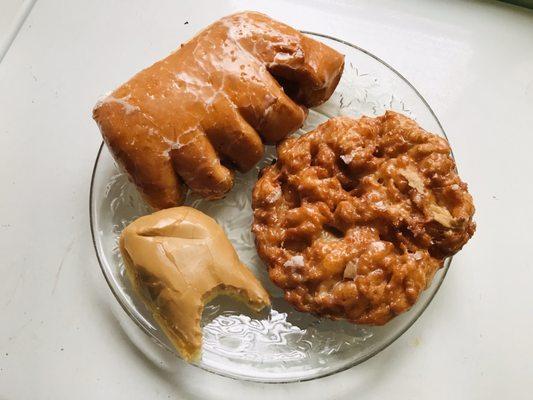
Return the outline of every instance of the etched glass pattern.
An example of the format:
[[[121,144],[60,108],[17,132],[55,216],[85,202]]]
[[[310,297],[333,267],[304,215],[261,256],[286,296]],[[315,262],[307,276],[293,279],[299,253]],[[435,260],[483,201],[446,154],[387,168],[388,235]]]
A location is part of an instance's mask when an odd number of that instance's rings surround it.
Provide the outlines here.
[[[266,382],[286,382],[312,379],[334,373],[366,360],[391,343],[413,324],[432,299],[446,274],[450,261],[436,274],[432,284],[423,294],[415,306],[383,327],[371,327],[331,321],[297,312],[284,300],[282,291],[272,284],[265,267],[256,253],[253,236],[250,230],[252,220],[251,193],[260,169],[275,159],[275,148],[268,146],[264,159],[251,171],[245,174],[236,174],[234,188],[223,200],[207,201],[195,195],[189,195],[186,204],[201,210],[215,219],[224,229],[243,262],[248,265],[272,296],[272,309],[258,316],[236,301],[222,296],[205,307],[202,321],[204,334],[202,357],[196,364],[203,369],[233,378]],[[409,115],[427,130],[444,137],[444,133],[435,115],[421,96],[404,78],[382,61],[361,49],[344,42],[321,35],[311,34],[346,55],[345,71],[336,91],[328,102],[310,111],[304,126],[297,134],[309,131],[328,118],[343,115],[358,117],[362,115],[377,116],[390,109]],[[127,177],[119,171],[107,149],[103,145],[96,162],[91,189],[91,226],[96,250],[104,274],[113,292],[128,315],[158,344],[176,353],[141,301],[134,296],[124,272],[124,267],[117,245],[117,240],[123,228],[135,219],[150,212]]]

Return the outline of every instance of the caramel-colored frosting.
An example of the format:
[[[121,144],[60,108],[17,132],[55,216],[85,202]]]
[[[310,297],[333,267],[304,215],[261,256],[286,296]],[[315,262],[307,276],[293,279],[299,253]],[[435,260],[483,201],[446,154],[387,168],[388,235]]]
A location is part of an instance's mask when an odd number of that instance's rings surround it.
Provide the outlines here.
[[[285,298],[300,311],[309,312],[334,319],[345,319],[358,324],[382,325],[397,315],[408,310],[431,282],[434,274],[444,263],[445,258],[457,253],[475,232],[473,201],[466,184],[458,176],[448,143],[443,139],[424,130],[413,119],[391,111],[379,117],[354,119],[349,117],[332,118],[304,136],[288,138],[279,145],[277,162],[264,169],[253,191],[254,225],[258,253],[268,266],[271,280],[285,291]]]
[[[125,262],[127,274],[135,290],[152,312],[155,319],[184,359],[189,360],[199,357],[202,340],[200,321],[204,305],[219,294],[228,294],[246,302],[252,310],[258,311],[270,304],[269,296],[260,283],[245,265],[240,262],[236,252],[222,229],[213,219],[199,211],[189,207],[178,207],[164,210],[139,218],[124,229],[120,238],[120,249]]]
[[[336,51],[288,26],[259,13],[243,12],[226,17],[212,24],[167,57],[139,73],[99,102],[94,109],[94,117],[113,156],[127,172],[148,203],[157,210],[179,205],[183,202],[185,191],[182,183],[203,197],[214,199],[223,197],[233,186],[233,168],[247,172],[263,157],[263,142],[275,143],[298,129],[306,118],[308,107],[317,105],[327,100],[335,88],[343,71],[344,57]]]

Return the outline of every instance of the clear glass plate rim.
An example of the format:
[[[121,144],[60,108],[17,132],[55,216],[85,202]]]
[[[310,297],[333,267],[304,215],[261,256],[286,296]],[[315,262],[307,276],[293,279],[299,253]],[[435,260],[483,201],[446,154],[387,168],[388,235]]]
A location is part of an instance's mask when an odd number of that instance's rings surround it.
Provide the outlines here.
[[[437,286],[424,305],[414,317],[410,323],[401,329],[389,340],[376,348],[365,356],[358,359],[352,363],[348,363],[338,369],[329,371],[312,376],[299,379],[277,380],[254,379],[250,377],[240,377],[234,376],[210,369],[196,363],[189,363],[202,370],[224,377],[237,380],[273,384],[282,384],[309,381],[326,377],[345,371],[358,365],[373,357],[391,345],[408,330],[413,326],[431,303],[438,292],[446,276],[453,257],[450,257],[446,259],[442,268],[442,278],[437,282]],[[95,229],[95,220],[93,208],[93,196],[95,179],[98,165],[105,143],[103,140],[99,147],[92,171],[91,177],[89,199],[89,219],[92,242],[101,271],[113,295],[124,311],[145,334],[157,345],[175,356],[177,355],[169,350],[159,339],[152,335],[145,325],[137,318],[130,308],[116,291],[112,282],[104,266],[104,261],[101,257],[96,238]],[[413,85],[399,72],[385,61],[366,50],[358,46],[344,40],[325,34],[302,30],[302,33],[331,40],[353,48],[361,52],[374,59],[389,69],[408,85],[415,93],[427,108],[437,123],[444,137],[448,140],[446,133],[440,121],[433,110],[425,99]],[[453,159],[453,149],[451,151]]]

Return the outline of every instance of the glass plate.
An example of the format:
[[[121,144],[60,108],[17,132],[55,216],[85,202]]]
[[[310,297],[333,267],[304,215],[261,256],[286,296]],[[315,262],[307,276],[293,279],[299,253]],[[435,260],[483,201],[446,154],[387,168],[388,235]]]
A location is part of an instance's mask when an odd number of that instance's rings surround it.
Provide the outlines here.
[[[191,194],[185,202],[215,218],[224,229],[243,262],[248,265],[272,296],[272,310],[262,315],[255,315],[239,303],[223,297],[216,299],[205,307],[202,322],[204,335],[202,357],[195,365],[210,372],[237,379],[276,383],[309,380],[342,371],[368,359],[392,343],[410,327],[424,311],[442,283],[450,264],[450,259],[446,260],[444,267],[437,272],[431,285],[410,310],[380,328],[332,321],[297,312],[283,299],[282,291],[270,282],[265,267],[257,256],[250,227],[252,222],[251,191],[261,168],[271,162],[275,154],[274,148],[269,147],[263,161],[249,173],[236,175],[234,189],[222,200],[209,202]],[[150,212],[127,177],[119,171],[106,147],[102,145],[98,153],[91,182],[90,205],[91,226],[95,249],[104,275],[113,293],[123,308],[136,324],[159,345],[178,355],[140,300],[133,295],[117,246],[117,240],[123,228],[136,218]],[[310,111],[309,116],[299,133],[309,131],[328,118],[340,115],[360,116],[365,115],[374,116],[381,115],[388,108],[415,118],[424,129],[445,137],[444,131],[429,105],[409,82],[379,58],[347,42],[316,33],[305,32],[346,55],[345,71],[336,91],[328,102]]]

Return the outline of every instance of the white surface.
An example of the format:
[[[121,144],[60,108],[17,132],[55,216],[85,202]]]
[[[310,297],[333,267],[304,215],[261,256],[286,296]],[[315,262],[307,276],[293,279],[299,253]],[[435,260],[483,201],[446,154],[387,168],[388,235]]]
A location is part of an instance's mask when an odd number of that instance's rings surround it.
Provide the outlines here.
[[[9,35],[9,33],[12,29],[12,25],[19,11],[25,0],[2,0],[0,3],[0,40]]]
[[[0,0],[0,63],[4,55],[7,50],[16,36],[22,24],[25,20],[36,0]]]
[[[391,398],[470,399],[531,398],[533,370],[533,265],[530,257],[533,193],[531,182],[533,134],[533,12],[499,3],[470,2],[320,1],[186,1],[63,2],[38,1],[0,66],[0,275],[0,399],[184,398],[189,399],[262,398],[275,399],[386,399]],[[357,43],[393,65],[422,92],[440,119],[452,143],[462,177],[469,183],[477,208],[478,232],[454,261],[444,284],[425,314],[403,337],[379,355],[357,367],[331,377],[305,383],[272,386],[238,382],[215,376],[186,365],[153,347],[149,355],[139,351],[135,343],[145,338],[119,310],[100,272],[91,243],[88,219],[88,193],[91,170],[100,139],[89,110],[98,96],[184,41],[200,28],[219,17],[241,8],[262,10],[299,28],[322,32]]]

